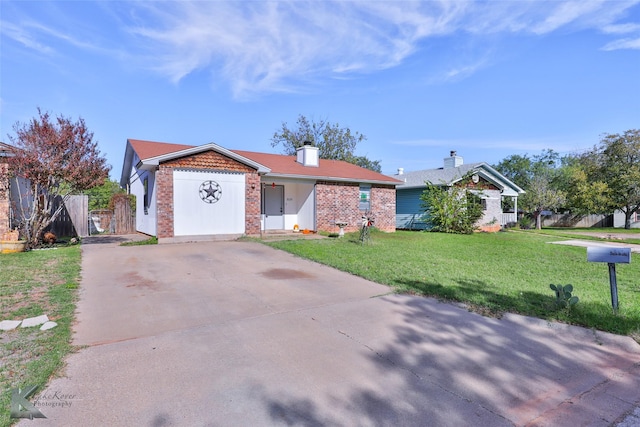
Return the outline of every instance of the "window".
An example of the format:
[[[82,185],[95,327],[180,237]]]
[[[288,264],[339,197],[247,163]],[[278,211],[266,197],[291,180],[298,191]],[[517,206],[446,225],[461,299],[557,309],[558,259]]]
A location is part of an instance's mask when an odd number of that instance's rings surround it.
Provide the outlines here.
[[[487,199],[483,198],[481,200],[482,210],[485,211],[487,210]]]
[[[359,208],[362,211],[370,211],[370,198],[371,186],[369,185],[360,185],[360,189]]]

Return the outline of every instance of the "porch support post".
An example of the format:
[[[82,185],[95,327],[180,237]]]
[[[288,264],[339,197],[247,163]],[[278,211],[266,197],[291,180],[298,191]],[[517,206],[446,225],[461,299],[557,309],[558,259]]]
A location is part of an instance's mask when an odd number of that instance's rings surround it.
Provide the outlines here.
[[[515,221],[517,224],[518,220],[518,210],[517,201],[518,197],[516,196],[513,197],[514,205]]]

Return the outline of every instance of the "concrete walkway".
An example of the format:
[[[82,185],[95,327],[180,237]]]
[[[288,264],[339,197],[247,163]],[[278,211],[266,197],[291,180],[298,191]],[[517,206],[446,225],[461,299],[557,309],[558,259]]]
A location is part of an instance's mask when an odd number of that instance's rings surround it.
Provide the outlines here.
[[[605,247],[626,248],[630,248],[632,253],[640,253],[640,245],[636,244],[630,244],[618,242],[606,242],[590,240],[572,239],[560,241],[553,242],[549,242],[553,244],[574,246],[583,247]]]
[[[74,342],[87,347],[70,356],[63,376],[52,381],[36,405],[48,419],[24,420],[19,426],[264,426],[268,425],[337,426],[606,426],[633,421],[640,397],[640,346],[630,338],[514,315],[498,319],[483,317],[466,309],[427,298],[391,294],[388,288],[252,242],[227,242],[121,247],[115,242],[101,244],[87,241],[83,245],[82,280]]]

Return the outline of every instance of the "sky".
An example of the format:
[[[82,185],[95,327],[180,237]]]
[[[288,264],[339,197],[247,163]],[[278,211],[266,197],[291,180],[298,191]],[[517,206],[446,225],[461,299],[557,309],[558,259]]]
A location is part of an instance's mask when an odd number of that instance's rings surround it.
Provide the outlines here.
[[[355,153],[381,162],[383,174],[395,174],[398,168],[410,171],[440,167],[452,149],[467,162],[496,164],[511,154],[536,155],[549,148],[565,156],[592,148],[606,134],[640,128],[640,0],[528,1],[524,0],[352,1],[14,1],[0,0],[0,141],[8,142],[16,123],[25,123],[37,115],[37,108],[75,120],[83,118],[111,167],[111,178],[120,179],[126,142],[128,138],[196,145],[213,142],[229,149],[282,153],[282,148],[271,146],[271,139],[284,123],[293,128],[300,114],[314,121],[324,120],[367,136]]]

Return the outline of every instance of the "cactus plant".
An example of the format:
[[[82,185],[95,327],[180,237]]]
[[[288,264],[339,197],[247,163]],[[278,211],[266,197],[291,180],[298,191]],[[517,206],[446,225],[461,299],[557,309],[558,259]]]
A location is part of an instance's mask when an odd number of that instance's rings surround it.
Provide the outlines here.
[[[556,298],[556,304],[560,307],[568,309],[577,304],[579,300],[577,296],[572,295],[573,290],[573,286],[571,284],[563,285],[558,285],[550,284],[550,288],[555,292]]]

